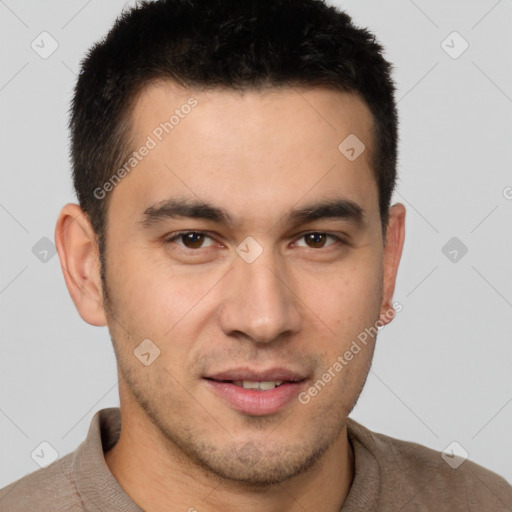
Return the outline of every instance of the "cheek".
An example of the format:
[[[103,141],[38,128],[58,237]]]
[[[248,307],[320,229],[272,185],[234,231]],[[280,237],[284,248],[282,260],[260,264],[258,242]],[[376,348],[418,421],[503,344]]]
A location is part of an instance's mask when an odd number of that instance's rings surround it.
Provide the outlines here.
[[[318,314],[335,333],[353,334],[359,329],[377,320],[382,296],[382,270],[376,258],[370,255],[367,257],[361,256],[354,261],[332,267],[325,272],[302,276],[300,288],[300,296],[313,312]]]
[[[109,264],[111,271],[107,281],[118,308],[118,312],[132,323],[139,320],[155,335],[161,335],[168,331],[186,311],[190,304],[201,292],[200,283],[184,279],[176,270],[172,271],[170,265],[166,265],[162,260],[156,260],[153,254],[158,250],[154,249],[150,251],[139,251],[121,250],[119,258],[112,258]]]
[[[138,367],[139,362],[131,355],[136,347],[145,339],[150,339],[160,351],[155,367],[159,367],[163,373],[153,372],[154,378],[158,378],[156,385],[164,384],[159,380],[170,377],[165,372],[164,367],[173,375],[180,375],[197,350],[196,346],[201,337],[201,331],[205,329],[205,323],[213,318],[215,310],[222,298],[213,292],[220,275],[214,271],[185,275],[174,267],[152,259],[149,251],[143,256],[125,251],[123,257],[111,262],[112,274],[107,280],[116,321],[111,322],[119,350],[125,353],[128,366]]]

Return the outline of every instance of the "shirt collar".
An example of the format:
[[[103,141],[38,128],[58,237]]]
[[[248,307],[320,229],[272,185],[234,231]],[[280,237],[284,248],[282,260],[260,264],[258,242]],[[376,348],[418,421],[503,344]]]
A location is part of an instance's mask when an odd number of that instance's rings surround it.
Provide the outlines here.
[[[75,452],[72,463],[72,477],[83,502],[84,508],[87,512],[97,512],[105,510],[115,510],[121,512],[144,512],[126,493],[110,471],[103,454],[116,444],[119,438],[121,426],[120,408],[107,408],[99,411],[94,415],[89,428],[87,437],[80,445]]]
[[[355,464],[353,480],[348,494],[344,502],[340,512],[358,512],[362,510],[370,512],[379,511],[379,498],[381,491],[380,465],[374,455],[376,450],[375,443],[371,432],[367,429],[349,417],[347,420],[347,430],[348,438],[353,450]]]

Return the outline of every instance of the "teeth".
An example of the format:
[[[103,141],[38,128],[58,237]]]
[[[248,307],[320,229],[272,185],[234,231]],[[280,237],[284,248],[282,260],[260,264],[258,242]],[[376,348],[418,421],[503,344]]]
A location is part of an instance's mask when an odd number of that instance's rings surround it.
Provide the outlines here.
[[[243,387],[246,389],[265,390],[270,390],[282,384],[285,381],[234,381],[233,384]]]

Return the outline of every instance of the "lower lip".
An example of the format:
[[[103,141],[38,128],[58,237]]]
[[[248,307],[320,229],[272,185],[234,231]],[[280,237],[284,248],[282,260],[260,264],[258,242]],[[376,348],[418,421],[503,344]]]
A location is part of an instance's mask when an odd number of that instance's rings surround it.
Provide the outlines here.
[[[229,382],[216,381],[208,379],[205,379],[208,385],[219,395],[231,405],[231,407],[244,414],[258,416],[275,414],[281,410],[292,400],[299,394],[304,385],[305,381],[295,382],[287,382],[273,389],[263,391],[251,389],[246,389]]]

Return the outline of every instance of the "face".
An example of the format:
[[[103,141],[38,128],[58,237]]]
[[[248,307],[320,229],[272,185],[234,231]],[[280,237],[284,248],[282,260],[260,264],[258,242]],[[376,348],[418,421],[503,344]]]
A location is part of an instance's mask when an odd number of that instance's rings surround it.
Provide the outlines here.
[[[258,484],[282,481],[309,468],[337,439],[365,383],[375,342],[370,337],[350,361],[339,362],[365,329],[376,324],[388,303],[394,277],[387,278],[376,183],[370,165],[372,115],[366,105],[355,95],[319,89],[275,89],[265,92],[193,91],[162,84],[148,87],[138,100],[133,117],[133,148],[151,147],[111,193],[108,215],[105,291],[108,297],[108,322],[124,387],[152,422],[167,445],[217,475],[240,482]],[[337,147],[350,134],[356,134],[367,149],[352,162]],[[144,352],[147,366],[133,354]],[[171,128],[164,124],[177,109]]]

